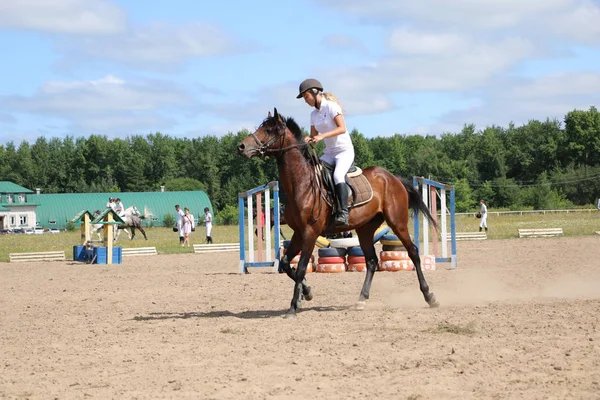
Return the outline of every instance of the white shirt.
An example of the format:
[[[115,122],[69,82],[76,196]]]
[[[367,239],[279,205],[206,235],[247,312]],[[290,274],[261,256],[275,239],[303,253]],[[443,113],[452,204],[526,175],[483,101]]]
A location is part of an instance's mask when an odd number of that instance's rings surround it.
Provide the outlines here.
[[[321,100],[320,109],[314,109],[311,113],[311,125],[314,126],[319,134],[325,133],[337,128],[334,119],[336,117],[343,114],[341,107],[338,103],[328,100],[322,95]],[[337,153],[344,150],[353,148],[353,147],[350,135],[346,129],[346,132],[332,137],[325,138],[324,140],[326,147],[323,153]]]
[[[485,204],[481,204],[480,214],[485,215],[487,212],[487,206]]]
[[[176,222],[177,224],[181,224],[184,213],[180,208],[177,212],[176,210]]]

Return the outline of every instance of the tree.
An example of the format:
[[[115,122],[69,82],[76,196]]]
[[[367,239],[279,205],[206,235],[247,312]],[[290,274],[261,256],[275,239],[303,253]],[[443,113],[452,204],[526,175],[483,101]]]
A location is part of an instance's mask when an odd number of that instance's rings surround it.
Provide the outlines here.
[[[165,182],[165,189],[168,191],[206,191],[205,185],[201,182],[195,179],[191,178],[175,178]]]
[[[568,113],[565,118],[565,131],[568,151],[571,159],[577,164],[589,166],[600,165],[600,114],[596,108],[592,106],[588,111],[574,110]]]

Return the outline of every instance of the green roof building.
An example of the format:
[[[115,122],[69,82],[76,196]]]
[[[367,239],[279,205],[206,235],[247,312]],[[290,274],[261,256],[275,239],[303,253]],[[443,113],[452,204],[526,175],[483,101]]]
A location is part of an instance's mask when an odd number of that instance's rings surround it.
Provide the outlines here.
[[[207,207],[213,212],[212,204],[205,191],[151,192],[92,193],[46,194],[40,194],[10,182],[0,182],[0,193],[2,197],[0,204],[0,228],[37,227],[64,229],[67,223],[78,213],[82,210],[93,212],[97,210],[103,211],[106,207],[110,197],[120,198],[125,209],[135,205],[144,217],[144,226],[163,226],[163,219],[166,214],[175,215],[175,205],[179,204],[182,210],[187,206],[197,221],[204,213],[203,208]],[[18,215],[25,216],[25,209],[29,212],[24,225]]]
[[[0,229],[33,228],[36,226],[36,216],[35,211],[37,204],[28,198],[33,191],[9,181],[0,181]]]

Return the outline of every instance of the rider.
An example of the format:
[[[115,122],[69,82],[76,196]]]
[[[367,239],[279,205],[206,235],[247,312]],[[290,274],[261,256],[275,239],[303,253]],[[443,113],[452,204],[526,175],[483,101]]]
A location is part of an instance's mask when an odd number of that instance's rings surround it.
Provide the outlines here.
[[[116,198],[115,203],[115,211],[119,216],[123,218],[125,215],[125,209],[120,198]]]
[[[325,148],[321,160],[334,166],[333,178],[335,185],[335,192],[340,205],[335,221],[336,226],[348,226],[348,187],[345,181],[345,177],[353,162],[355,157],[353,144],[345,123],[342,107],[340,103],[332,93],[324,92],[322,84],[317,79],[306,79],[299,86],[299,93],[297,98],[303,98],[308,105],[315,108],[311,113],[311,123],[310,136],[303,138],[306,143],[315,143],[325,140]]]

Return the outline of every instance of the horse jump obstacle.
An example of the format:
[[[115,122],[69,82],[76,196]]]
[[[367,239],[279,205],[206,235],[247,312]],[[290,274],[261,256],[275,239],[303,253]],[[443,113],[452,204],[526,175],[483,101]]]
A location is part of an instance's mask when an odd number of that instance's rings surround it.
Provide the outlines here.
[[[449,185],[437,182],[421,177],[413,177],[413,185],[416,187],[422,186],[422,197],[423,201],[428,207],[435,219],[437,215],[437,191],[439,190],[441,209],[440,217],[441,251],[441,256],[437,257],[438,251],[438,232],[435,228],[432,236],[433,252],[436,255],[435,262],[451,262],[451,269],[457,268],[456,235],[455,204],[455,188]],[[423,245],[421,255],[429,255],[429,225],[425,215],[423,215]],[[415,210],[414,215],[414,243],[419,248],[420,228],[419,213]],[[450,190],[450,210],[447,209],[446,200],[446,192]],[[450,214],[450,236],[448,239],[447,222],[447,214]],[[448,240],[451,244],[451,255],[448,254]]]
[[[255,267],[272,267],[274,272],[278,270],[280,254],[280,246],[279,201],[279,187],[277,181],[273,181],[266,184],[238,194],[239,222],[239,235],[240,239],[239,243],[240,259],[239,267],[240,273],[249,273],[248,268]],[[271,226],[270,215],[270,195],[271,189],[273,191],[274,211],[274,220],[275,242],[273,247],[275,255],[274,260],[272,256],[271,239],[270,229],[264,235],[264,253],[263,250],[263,228],[267,226],[267,230]],[[254,251],[253,206],[253,196],[256,196],[257,218],[257,260],[255,262]],[[247,223],[247,247],[246,249],[245,223],[246,219],[245,215],[246,203],[248,212]],[[263,209],[265,219],[264,227],[261,222],[263,214]],[[264,193],[264,202],[262,201]]]
[[[518,229],[518,233],[520,238],[525,237],[542,237],[563,236],[563,228],[540,228],[538,229]]]
[[[221,244],[193,244],[194,253],[198,254],[202,253],[223,252],[240,251],[240,243],[225,243]]]
[[[122,219],[114,210],[108,208],[92,221],[93,216],[89,211],[85,210],[80,211],[76,216],[72,218],[71,222],[82,222],[81,229],[81,234],[82,246],[85,246],[87,249],[97,247],[94,243],[102,242],[106,248],[106,264],[113,264],[113,258],[114,226],[125,222]],[[91,227],[96,224],[103,224],[103,241],[95,241],[91,239]]]
[[[157,255],[158,253],[156,247],[141,247],[137,248],[123,248],[122,251],[122,256],[144,256]]]
[[[456,232],[456,239],[457,241],[464,240],[486,240],[487,238],[487,233],[485,232]],[[450,236],[447,240],[451,240]]]
[[[66,259],[64,251],[49,251],[47,252],[40,252],[18,253],[9,253],[9,262],[20,262],[43,261],[65,261]]]

